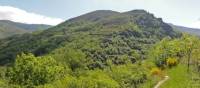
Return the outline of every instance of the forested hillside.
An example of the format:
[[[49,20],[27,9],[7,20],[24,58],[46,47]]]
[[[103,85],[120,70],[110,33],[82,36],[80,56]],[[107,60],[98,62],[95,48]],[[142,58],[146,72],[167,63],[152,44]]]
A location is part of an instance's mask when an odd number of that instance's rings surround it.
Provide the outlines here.
[[[4,38],[19,34],[29,33],[34,31],[47,29],[48,28],[52,26],[48,25],[36,24],[27,24],[14,22],[6,20],[0,20],[0,38]]]
[[[0,40],[0,62],[1,66],[0,87],[7,88],[25,87],[26,88],[153,88],[159,80],[162,80],[165,75],[174,74],[172,69],[179,69],[178,66],[186,66],[187,71],[183,70],[184,74],[193,73],[191,77],[197,77],[199,65],[198,54],[199,46],[199,38],[191,35],[183,34],[174,30],[171,26],[163,22],[161,18],[157,18],[152,14],[143,10],[135,10],[122,13],[106,10],[100,10],[82,15],[68,20],[56,26],[40,32],[36,32],[28,34],[18,35],[6,38]],[[185,77],[189,81],[194,82],[189,76]],[[173,88],[169,83],[167,88]],[[197,63],[194,65],[190,64]]]
[[[166,24],[160,19],[155,18],[152,14],[142,10],[135,10],[133,11],[123,13],[119,13],[111,11],[97,11],[86,14],[82,16],[71,19],[57,26],[44,31],[39,33],[21,35],[8,38],[0,41],[1,45],[0,46],[0,61],[2,65],[10,63],[15,60],[14,59],[16,55],[22,52],[29,52],[34,54],[37,56],[47,54],[60,47],[69,47],[78,50],[86,54],[88,58],[92,58],[95,62],[100,61],[95,66],[103,67],[100,65],[104,65],[105,60],[109,58],[113,58],[120,59],[123,54],[134,60],[135,57],[131,56],[132,53],[138,54],[142,53],[144,58],[145,53],[149,46],[162,39],[163,38],[168,36],[173,38],[181,35],[177,33],[167,24]]]

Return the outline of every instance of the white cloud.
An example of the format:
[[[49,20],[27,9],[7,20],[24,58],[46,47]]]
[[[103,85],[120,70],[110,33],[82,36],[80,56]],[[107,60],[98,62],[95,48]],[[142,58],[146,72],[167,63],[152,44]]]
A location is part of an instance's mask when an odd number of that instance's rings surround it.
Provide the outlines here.
[[[200,28],[200,21],[198,21],[194,23],[192,27],[196,28]]]
[[[196,28],[200,28],[200,19],[190,25],[189,27]]]
[[[0,20],[11,20],[11,21],[24,23],[31,24],[45,24],[52,25],[56,25],[64,21],[65,20],[59,19],[61,18],[56,18],[44,16],[39,14],[28,12],[24,10],[17,8],[9,6],[0,6]]]

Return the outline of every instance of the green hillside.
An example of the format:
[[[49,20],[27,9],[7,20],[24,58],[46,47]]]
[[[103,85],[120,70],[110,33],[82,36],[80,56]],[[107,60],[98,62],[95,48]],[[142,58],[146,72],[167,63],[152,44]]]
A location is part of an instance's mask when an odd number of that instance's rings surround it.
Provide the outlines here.
[[[120,59],[123,55],[127,55],[130,59],[132,58],[134,62],[135,57],[131,56],[133,52],[134,53],[142,55],[145,59],[145,54],[148,47],[163,38],[168,36],[173,38],[177,37],[178,33],[174,32],[172,28],[167,24],[166,24],[160,19],[155,18],[152,14],[142,10],[136,10],[128,12],[123,13],[119,13],[111,11],[104,11],[100,10],[83,15],[69,20],[57,26],[44,31],[40,33],[28,34],[11,37],[0,41],[1,45],[0,46],[0,63],[5,64],[9,63],[13,61],[16,55],[22,52],[29,52],[33,53],[38,56],[38,55],[42,55],[47,54],[51,52],[55,49],[64,46],[80,50],[87,55],[88,58],[92,58],[95,62],[99,61],[98,62],[97,66],[102,67],[100,64],[103,65],[106,59],[114,59],[112,58]]]
[[[29,33],[33,31],[39,30],[43,30],[48,28],[51,26],[47,25],[32,24],[27,24],[14,22],[6,20],[0,20],[0,38],[4,38],[19,34]]]
[[[0,87],[7,88],[152,88],[169,75],[169,78],[160,88],[177,88],[177,86],[181,87],[192,88],[189,83],[199,84],[194,80],[198,80],[199,76],[199,53],[198,55],[200,42],[199,37],[181,33],[176,31],[169,25],[163,22],[161,18],[157,18],[152,14],[143,10],[134,10],[122,13],[106,10],[100,10],[82,15],[68,20],[54,27],[42,31],[13,36],[0,40]],[[181,82],[178,84],[174,84],[174,82]],[[184,83],[183,87],[180,83]],[[181,74],[180,77],[177,73]]]

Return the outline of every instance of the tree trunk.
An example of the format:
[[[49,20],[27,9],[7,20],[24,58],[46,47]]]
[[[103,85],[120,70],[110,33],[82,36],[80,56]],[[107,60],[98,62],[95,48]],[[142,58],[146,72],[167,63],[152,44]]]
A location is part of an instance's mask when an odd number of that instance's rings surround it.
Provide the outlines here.
[[[134,88],[137,88],[137,83],[134,79],[133,84],[134,84]]]
[[[188,54],[188,59],[187,68],[188,66],[187,72],[189,72],[190,66],[191,53],[190,51]]]

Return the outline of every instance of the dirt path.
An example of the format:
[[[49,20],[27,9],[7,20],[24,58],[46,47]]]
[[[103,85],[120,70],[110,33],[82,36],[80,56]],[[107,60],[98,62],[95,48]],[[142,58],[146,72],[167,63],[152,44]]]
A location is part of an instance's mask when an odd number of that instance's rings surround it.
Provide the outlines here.
[[[169,79],[169,76],[165,76],[165,78],[157,83],[154,87],[155,88],[159,88],[163,83]]]

